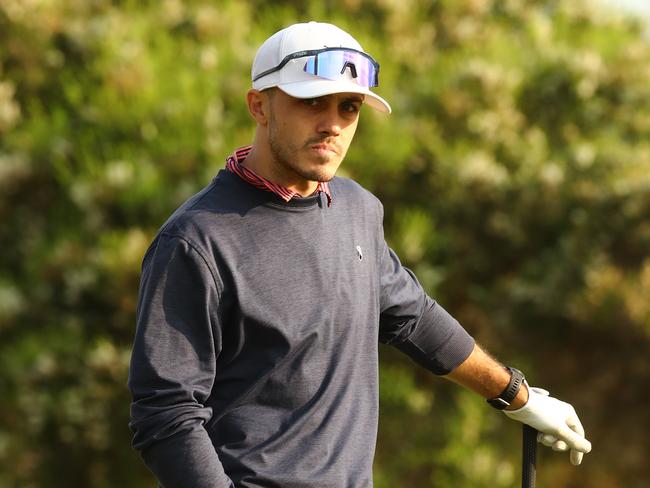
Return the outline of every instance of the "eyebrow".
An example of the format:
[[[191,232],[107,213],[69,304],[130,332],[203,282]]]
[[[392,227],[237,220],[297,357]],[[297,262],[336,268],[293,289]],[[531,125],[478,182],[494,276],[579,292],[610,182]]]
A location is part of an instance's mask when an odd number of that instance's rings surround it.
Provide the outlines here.
[[[347,97],[343,100],[346,102],[354,102],[363,103],[364,99],[364,97],[358,96],[349,96],[351,97]]]

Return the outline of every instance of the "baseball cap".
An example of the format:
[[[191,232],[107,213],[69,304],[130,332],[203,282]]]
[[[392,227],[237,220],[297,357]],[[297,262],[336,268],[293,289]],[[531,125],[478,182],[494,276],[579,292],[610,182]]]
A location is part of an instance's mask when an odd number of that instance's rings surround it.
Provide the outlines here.
[[[379,64],[370,56],[352,36],[335,25],[311,21],[311,22],[294,24],[279,31],[267,39],[259,48],[254,59],[251,74],[253,88],[259,90],[277,87],[294,98],[313,98],[336,93],[356,93],[365,95],[364,102],[378,111],[390,113],[391,108],[387,101],[369,89],[378,85]]]

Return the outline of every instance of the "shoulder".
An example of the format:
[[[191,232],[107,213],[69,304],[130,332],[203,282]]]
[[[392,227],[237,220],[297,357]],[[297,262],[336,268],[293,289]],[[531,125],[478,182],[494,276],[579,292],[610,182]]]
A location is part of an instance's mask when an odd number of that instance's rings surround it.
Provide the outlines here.
[[[184,241],[197,251],[204,252],[211,247],[211,243],[216,235],[227,232],[226,228],[232,225],[232,220],[236,221],[241,220],[242,210],[247,204],[245,195],[238,191],[226,182],[225,183],[221,173],[206,186],[183,202],[169,217],[159,229],[150,247],[149,251],[162,241]]]
[[[215,186],[213,182],[194,195],[189,198],[175,210],[159,230],[159,235],[174,235],[186,238],[191,241],[196,239],[199,235],[208,231],[210,227],[209,223],[210,217],[218,214],[218,206],[215,206],[215,200],[219,200],[215,196]]]
[[[243,184],[237,176],[222,170],[208,185],[181,204],[161,227],[158,233],[180,235],[191,241],[194,240],[199,242],[209,234],[222,231],[224,227],[241,224],[242,217],[252,208],[260,203],[260,199],[250,185]]]
[[[355,181],[349,178],[337,176],[329,182],[333,197],[333,200],[340,198],[344,200],[350,200],[356,204],[361,204],[377,210],[383,213],[383,206],[378,198],[371,192]]]

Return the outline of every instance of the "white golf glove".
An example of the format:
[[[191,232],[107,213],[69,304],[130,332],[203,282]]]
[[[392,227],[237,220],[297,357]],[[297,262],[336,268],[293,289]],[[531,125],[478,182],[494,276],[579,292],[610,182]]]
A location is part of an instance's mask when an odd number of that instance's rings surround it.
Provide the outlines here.
[[[573,465],[580,465],[584,454],[591,452],[591,443],[585,438],[584,429],[573,407],[569,404],[549,396],[549,392],[543,389],[534,387],[528,387],[529,395],[527,403],[522,407],[516,410],[502,410],[509,417],[539,430],[538,441],[556,451],[565,451],[570,449],[570,460]]]

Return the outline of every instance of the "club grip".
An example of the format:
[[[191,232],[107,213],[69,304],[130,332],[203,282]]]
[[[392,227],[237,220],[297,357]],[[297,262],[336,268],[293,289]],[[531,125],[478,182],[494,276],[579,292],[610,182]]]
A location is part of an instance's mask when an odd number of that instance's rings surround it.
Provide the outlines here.
[[[522,476],[522,488],[534,488],[536,480],[536,468],[537,446],[537,430],[525,424],[523,426],[523,435]]]

